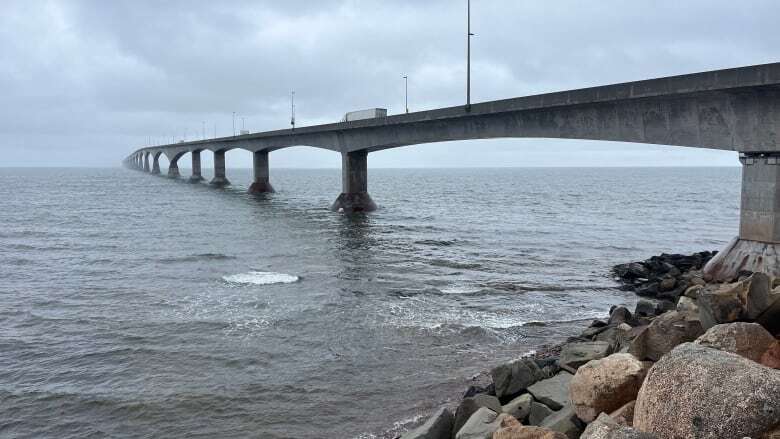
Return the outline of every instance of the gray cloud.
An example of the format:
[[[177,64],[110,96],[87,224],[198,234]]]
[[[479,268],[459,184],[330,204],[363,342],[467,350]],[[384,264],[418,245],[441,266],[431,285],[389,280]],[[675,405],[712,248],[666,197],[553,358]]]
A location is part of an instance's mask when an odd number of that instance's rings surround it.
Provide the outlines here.
[[[231,113],[236,110],[252,131],[285,128],[289,122],[289,91],[296,89],[300,124],[331,122],[350,109],[379,106],[398,112],[403,111],[403,74],[410,74],[410,105],[414,111],[458,104],[464,101],[465,0],[406,0],[230,1],[5,1],[0,8],[0,86],[4,104],[0,108],[0,144],[3,165],[83,165],[114,166],[131,150],[152,140],[200,136],[204,120],[208,135],[231,132]],[[667,0],[636,2],[609,0],[596,2],[562,1],[473,0],[473,92],[475,101],[488,100],[661,76],[776,61],[780,32],[775,23],[780,7],[775,1]],[[612,165],[737,164],[734,153],[657,146],[547,140],[505,140],[427,145],[372,154],[371,166],[571,166]],[[273,166],[339,166],[339,157],[331,152],[297,148],[273,153]],[[249,154],[228,154],[230,165],[248,166]]]

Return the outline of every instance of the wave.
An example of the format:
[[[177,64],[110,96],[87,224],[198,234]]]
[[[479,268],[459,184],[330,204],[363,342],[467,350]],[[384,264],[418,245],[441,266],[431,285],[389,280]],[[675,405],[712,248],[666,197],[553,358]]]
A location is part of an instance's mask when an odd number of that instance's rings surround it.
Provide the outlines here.
[[[236,259],[236,257],[219,253],[204,253],[202,254],[197,254],[185,256],[173,257],[162,258],[157,261],[167,263],[186,262],[193,262],[203,260],[225,260]]]
[[[222,279],[227,282],[232,284],[251,285],[289,284],[297,282],[301,279],[297,276],[282,273],[255,271],[249,271],[251,272],[237,274],[223,277]]]

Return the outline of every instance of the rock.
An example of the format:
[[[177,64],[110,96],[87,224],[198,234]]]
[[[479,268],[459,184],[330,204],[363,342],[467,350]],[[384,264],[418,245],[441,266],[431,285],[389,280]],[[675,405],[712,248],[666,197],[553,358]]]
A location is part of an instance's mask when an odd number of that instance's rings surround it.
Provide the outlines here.
[[[651,368],[637,398],[634,416],[634,426],[637,430],[654,433],[661,439],[676,438],[715,439],[720,438],[757,438],[777,427],[780,422],[780,372],[765,367],[737,355],[691,343],[685,343],[672,350]]]
[[[551,378],[540,381],[532,385],[528,388],[528,392],[532,395],[535,400],[544,404],[554,410],[559,410],[564,406],[569,404],[569,385],[574,375],[567,372],[561,372]]]
[[[630,354],[614,354],[603,359],[591,361],[579,369],[570,384],[570,397],[577,415],[582,421],[591,422],[602,412],[613,412],[625,404],[635,399],[647,371],[648,366]]]
[[[474,413],[463,426],[459,429],[455,435],[455,439],[491,439],[494,432],[500,428],[501,422],[505,418],[510,416],[506,414],[499,414],[485,407],[482,407]]]
[[[649,277],[650,273],[648,269],[642,264],[637,262],[633,262],[635,263],[623,264],[614,267],[614,271],[616,275],[622,279],[630,279],[645,278]]]
[[[531,385],[541,379],[546,378],[543,372],[533,360],[529,359],[520,359],[512,362],[501,365],[493,369],[491,373],[495,386],[496,396],[500,398],[514,395],[526,389]]]
[[[716,290],[705,289],[700,295],[699,300],[700,315],[703,327],[708,329],[717,324],[730,323],[741,320],[757,320],[772,305],[775,297],[771,292],[771,279],[764,273],[754,273],[745,279],[735,283],[725,284]]]
[[[636,401],[631,401],[610,414],[610,417],[618,423],[622,425],[631,426],[633,425],[633,420],[634,412]]]
[[[659,282],[650,282],[645,284],[644,284],[636,290],[636,294],[647,297],[653,297],[657,295],[659,291]]]
[[[547,406],[541,403],[535,401],[532,402],[530,411],[529,415],[528,424],[533,425],[539,426],[545,419],[554,412]]]
[[[636,305],[634,315],[642,317],[650,317],[655,316],[655,304],[647,299],[640,299]]]
[[[552,431],[544,428],[532,426],[524,426],[520,425],[503,428],[493,434],[493,439],[568,439],[564,434]]]
[[[675,288],[677,282],[675,278],[670,276],[665,276],[661,281],[659,285],[659,290],[662,291],[669,291]]]
[[[531,404],[533,401],[533,397],[529,394],[524,394],[514,399],[502,407],[502,411],[521,421],[525,420],[528,416],[530,412]]]
[[[459,431],[462,426],[466,423],[471,416],[481,408],[485,407],[497,413],[502,413],[502,407],[498,398],[484,394],[479,394],[472,397],[463,398],[456,410],[453,423],[453,434]]]
[[[695,300],[698,299],[704,290],[704,285],[695,285],[690,287],[685,291],[684,296]]]
[[[630,322],[632,320],[632,316],[629,310],[626,307],[620,306],[615,308],[615,309],[611,311],[610,316],[608,323],[610,325],[617,325],[617,324]]]
[[[648,433],[639,432],[629,427],[621,425],[609,416],[602,413],[599,417],[586,428],[580,439],[658,439],[658,436]]]
[[[452,413],[444,406],[436,412],[421,426],[413,430],[402,435],[400,439],[450,439],[452,434],[454,417]]]
[[[759,362],[763,365],[775,369],[780,369],[780,341],[775,341],[771,347],[763,354]]]
[[[583,429],[580,427],[573,409],[571,406],[567,406],[550,415],[542,422],[540,426],[556,432],[562,433],[569,439],[578,439]]]
[[[676,307],[676,311],[683,314],[689,314],[693,316],[699,316],[699,309],[697,304],[695,300],[685,296],[679,298]]]
[[[659,300],[656,306],[655,312],[657,316],[665,313],[676,309],[675,301],[669,300]]]
[[[766,328],[771,333],[776,336],[780,336],[780,287],[777,287],[770,296],[770,304],[766,309],[756,320],[760,324]]]
[[[711,328],[703,335],[696,339],[695,343],[704,346],[736,354],[756,362],[760,362],[763,355],[776,342],[775,338],[760,325],[755,323],[736,322],[736,323],[716,325]]]
[[[629,352],[641,360],[647,360],[657,361],[665,354],[681,343],[693,341],[704,333],[701,323],[694,317],[674,311],[670,311],[659,316],[640,334],[635,339],[631,344]]]
[[[567,343],[562,349],[559,361],[562,366],[567,366],[576,369],[588,362],[595,359],[599,359],[605,357],[611,353],[611,347],[609,342],[597,341],[595,342],[589,342]]]

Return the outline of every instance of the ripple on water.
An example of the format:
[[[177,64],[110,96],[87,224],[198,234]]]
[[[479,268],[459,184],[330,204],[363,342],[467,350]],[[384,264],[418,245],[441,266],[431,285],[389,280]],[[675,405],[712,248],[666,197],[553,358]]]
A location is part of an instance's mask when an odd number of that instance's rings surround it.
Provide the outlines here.
[[[301,279],[297,276],[288,274],[272,272],[254,271],[226,276],[221,279],[230,284],[243,285],[258,285],[285,284],[296,283]]]

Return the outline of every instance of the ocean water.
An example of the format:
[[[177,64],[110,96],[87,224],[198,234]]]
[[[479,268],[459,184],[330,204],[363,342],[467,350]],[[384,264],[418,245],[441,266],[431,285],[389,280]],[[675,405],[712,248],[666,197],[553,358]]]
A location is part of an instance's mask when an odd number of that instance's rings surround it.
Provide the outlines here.
[[[277,193],[260,197],[244,194],[251,178],[248,170],[228,169],[231,188],[219,189],[118,169],[0,169],[0,437],[27,438],[305,438],[388,438],[460,393],[470,377],[497,363],[574,334],[590,319],[604,316],[612,304],[634,304],[635,297],[619,290],[609,275],[610,266],[660,253],[719,249],[738,232],[740,168],[470,169],[370,170],[370,193],[381,209],[369,215],[350,217],[328,211],[340,188],[339,170],[271,170]]]

